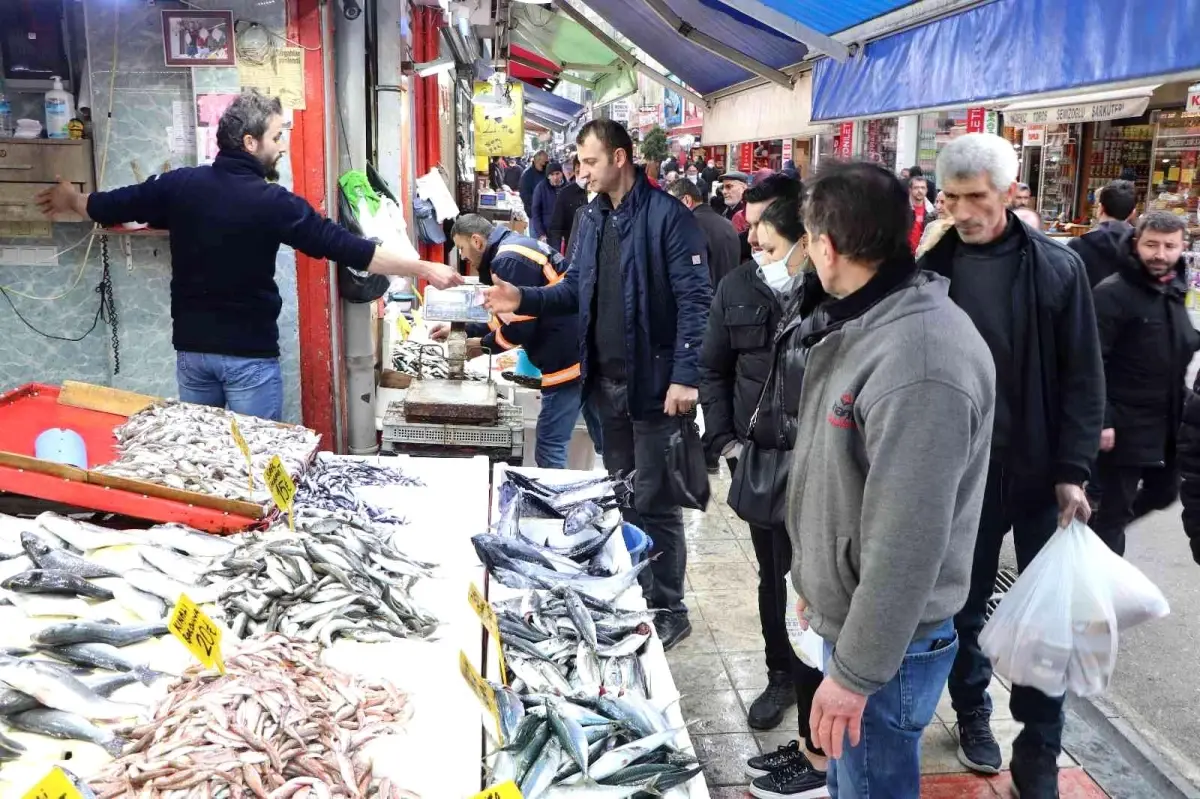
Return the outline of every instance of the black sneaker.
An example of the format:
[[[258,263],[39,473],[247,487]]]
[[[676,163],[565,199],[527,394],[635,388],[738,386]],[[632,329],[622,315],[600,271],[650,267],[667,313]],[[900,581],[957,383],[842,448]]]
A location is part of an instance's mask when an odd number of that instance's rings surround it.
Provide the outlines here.
[[[709,475],[718,475],[720,471],[720,463],[719,458],[711,458],[713,459],[706,458],[706,470]]]
[[[751,795],[760,799],[817,799],[830,796],[826,783],[826,773],[815,771],[805,758],[803,763],[786,767],[752,780],[749,791]]]
[[[755,730],[769,730],[778,726],[782,720],[786,710],[797,703],[795,687],[792,675],[788,672],[772,671],[768,677],[768,686],[753,702],[748,711],[748,725]]]
[[[668,651],[678,643],[688,637],[692,631],[692,627],[686,613],[661,613],[656,618],[654,622],[655,627],[662,644],[664,651]]]
[[[747,776],[754,778],[761,777],[788,767],[803,765],[812,770],[817,771],[800,746],[800,741],[792,740],[788,744],[778,747],[776,751],[750,758],[746,763],[745,772]]]
[[[1010,766],[1012,780],[1011,787],[1012,795],[1021,799],[1059,799],[1057,758],[1051,753],[1040,753],[1031,756],[1023,755],[1019,750],[1015,750]]]
[[[1002,756],[1000,748],[990,728],[990,717],[982,712],[973,715],[959,717],[958,732],[959,744],[957,755],[959,761],[969,769],[978,773],[992,775],[999,773],[1002,763]]]

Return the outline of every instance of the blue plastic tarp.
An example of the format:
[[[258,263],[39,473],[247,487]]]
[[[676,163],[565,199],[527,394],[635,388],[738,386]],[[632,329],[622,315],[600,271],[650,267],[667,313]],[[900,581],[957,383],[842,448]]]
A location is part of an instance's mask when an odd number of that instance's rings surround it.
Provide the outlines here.
[[[829,0],[757,0],[761,4],[822,34],[832,35],[913,3],[918,0],[841,0],[835,2]],[[751,16],[734,9],[721,0],[700,0],[705,6],[726,13],[763,30],[774,31]]]
[[[535,105],[543,107],[569,119],[583,110],[583,106],[567,98],[549,92],[525,82],[521,81],[524,93],[524,100],[527,105]]]
[[[863,55],[841,63],[822,58],[814,68],[812,120],[826,121],[949,106],[966,106],[982,101],[1168,75],[1200,68],[1200,39],[1194,26],[1200,18],[1200,0],[996,0],[990,3],[869,44]]]
[[[706,94],[755,77],[752,73],[706,50],[686,39],[671,28],[642,0],[585,0],[588,6],[634,44],[697,92]],[[684,20],[700,31],[765,65],[779,69],[800,62],[807,53],[805,46],[740,14],[714,10],[702,0],[666,0],[669,7]]]

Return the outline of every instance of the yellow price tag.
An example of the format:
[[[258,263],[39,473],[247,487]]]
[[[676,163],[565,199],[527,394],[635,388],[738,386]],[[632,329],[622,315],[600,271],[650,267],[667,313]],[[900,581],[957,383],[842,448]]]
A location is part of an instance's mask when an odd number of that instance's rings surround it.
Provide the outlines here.
[[[25,793],[23,799],[82,799],[81,794],[64,771],[60,768],[55,767],[29,791]]]
[[[503,651],[498,620],[494,610],[484,597],[475,584],[471,582],[468,592],[468,601],[496,643],[500,661],[502,682],[508,686],[507,667]]]
[[[252,493],[254,489],[253,470],[253,466],[250,448],[242,435],[239,427],[235,419],[231,419],[231,433],[235,443],[246,459],[248,470],[249,488]]]
[[[182,593],[170,616],[169,629],[207,668],[216,667],[221,674],[225,673],[220,647],[222,632],[202,610],[189,598]]]
[[[296,488],[282,461],[278,455],[273,455],[264,473],[264,478],[275,503],[280,510],[288,514],[290,530],[295,531],[294,522],[293,503],[296,492]]]
[[[516,783],[512,781],[507,782],[492,786],[475,795],[472,799],[524,799]]]
[[[400,341],[406,341],[411,335],[413,327],[403,313],[397,316],[396,322],[397,330],[400,336]]]
[[[497,740],[501,739],[501,731],[498,707],[494,690],[480,674],[470,662],[465,653],[460,650],[460,670],[464,678],[481,703],[486,707],[495,720],[497,732]]]

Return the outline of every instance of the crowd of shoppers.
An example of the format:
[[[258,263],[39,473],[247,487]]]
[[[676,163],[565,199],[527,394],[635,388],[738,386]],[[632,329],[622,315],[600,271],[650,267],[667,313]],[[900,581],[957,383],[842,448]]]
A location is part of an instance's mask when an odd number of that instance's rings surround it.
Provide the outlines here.
[[[795,172],[718,174],[713,162],[667,164],[676,177],[660,192],[650,177],[659,164],[635,167],[629,135],[619,123],[595,119],[579,133],[574,197],[557,196],[548,243],[571,261],[559,280],[514,282],[494,273],[486,304],[497,314],[577,319],[580,396],[599,410],[605,467],[635,474],[629,520],[648,531],[658,553],[646,591],[665,648],[691,632],[682,592],[686,557],[681,513],[663,455],[680,417],[701,403],[710,471],[723,457],[730,471],[729,507],[749,525],[758,567],[758,594],[767,686],[748,709],[751,728],[774,729],[792,705],[799,705],[798,740],[747,762],[755,797],[919,796],[921,736],[947,684],[957,719],[958,757],[975,772],[998,773],[1003,757],[992,729],[991,664],[978,643],[996,583],[1002,543],[1011,530],[1019,569],[1025,569],[1060,526],[1093,517],[1092,484],[1096,532],[1119,554],[1130,522],[1183,496],[1185,528],[1200,563],[1200,393],[1185,391],[1184,373],[1200,341],[1184,310],[1186,230],[1176,216],[1153,212],[1135,219],[1132,184],[1116,180],[1099,192],[1100,224],[1067,248],[1040,232],[1010,143],[991,134],[966,134],[946,144],[937,158],[938,186],[916,166],[898,177],[875,164],[834,162],[803,186]],[[1022,727],[1011,757],[1012,782],[1022,797],[1055,797],[1063,727],[1063,699],[1014,684],[1011,711]],[[825,643],[824,673],[796,657],[787,634],[787,574],[801,599],[795,612]],[[558,244],[567,216],[575,220],[566,242]]]

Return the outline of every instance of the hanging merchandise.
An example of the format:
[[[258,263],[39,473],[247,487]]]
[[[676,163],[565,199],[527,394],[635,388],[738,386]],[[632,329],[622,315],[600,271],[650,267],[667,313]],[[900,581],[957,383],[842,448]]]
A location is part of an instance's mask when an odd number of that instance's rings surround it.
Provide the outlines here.
[[[389,189],[372,165],[368,164],[366,172],[350,169],[339,178],[339,222],[351,232],[376,241],[377,245],[398,251],[409,257],[418,257],[404,233],[403,217]],[[352,303],[363,303],[377,300],[387,292],[391,283],[387,276],[368,273],[339,264],[338,285],[340,297]]]

